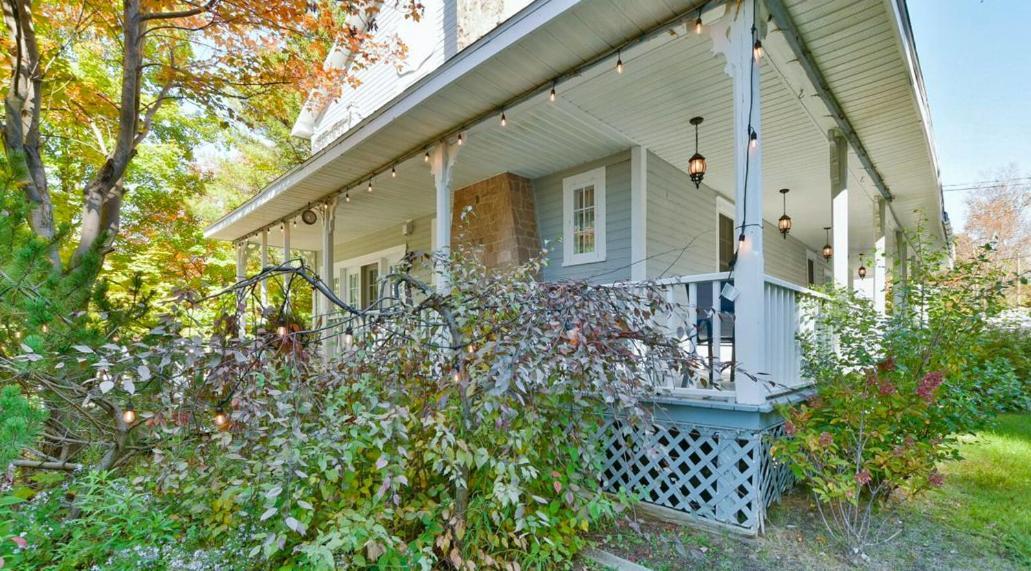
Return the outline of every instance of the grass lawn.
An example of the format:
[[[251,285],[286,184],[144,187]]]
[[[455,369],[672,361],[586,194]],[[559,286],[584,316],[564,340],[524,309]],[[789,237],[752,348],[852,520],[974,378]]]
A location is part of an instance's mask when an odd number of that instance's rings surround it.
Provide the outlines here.
[[[941,469],[946,475],[945,485],[903,505],[896,517],[903,531],[893,542],[870,550],[868,559],[861,566],[877,570],[1004,569],[1031,569],[1031,414],[1013,414],[1000,417],[996,428],[965,440],[961,449],[964,460],[947,464]],[[658,571],[687,569],[726,570],[848,569],[852,566],[839,556],[840,550],[827,539],[811,499],[801,490],[797,490],[772,508],[765,536],[753,540],[735,535],[643,520],[636,524],[624,519],[595,534],[599,548]]]

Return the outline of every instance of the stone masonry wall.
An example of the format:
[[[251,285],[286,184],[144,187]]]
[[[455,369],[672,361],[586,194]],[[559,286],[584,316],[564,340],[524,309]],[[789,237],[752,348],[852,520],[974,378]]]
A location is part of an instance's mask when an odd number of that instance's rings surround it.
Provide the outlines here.
[[[536,222],[533,187],[530,180],[510,173],[503,173],[455,191],[453,202],[452,232],[455,243],[475,246],[482,250],[483,262],[490,267],[501,267],[522,264],[538,253],[540,246]],[[471,207],[472,213],[463,221],[462,213],[467,207]]]

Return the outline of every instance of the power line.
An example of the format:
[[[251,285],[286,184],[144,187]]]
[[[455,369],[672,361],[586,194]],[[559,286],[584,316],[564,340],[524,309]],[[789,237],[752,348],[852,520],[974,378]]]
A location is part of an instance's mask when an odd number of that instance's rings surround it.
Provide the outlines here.
[[[996,186],[1007,184],[1015,184],[1020,185],[1027,184],[1031,184],[1031,176],[1027,177],[1018,177],[1007,179],[976,181],[961,183],[947,184],[942,186],[943,192],[950,192],[976,190],[981,189],[985,187]]]

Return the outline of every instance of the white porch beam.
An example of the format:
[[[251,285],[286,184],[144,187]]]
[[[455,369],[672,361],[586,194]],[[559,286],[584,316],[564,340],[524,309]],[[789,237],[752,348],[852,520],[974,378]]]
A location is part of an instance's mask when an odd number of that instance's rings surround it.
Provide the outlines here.
[[[832,130],[829,135],[830,141],[830,159],[832,214],[832,239],[833,255],[832,264],[834,284],[838,287],[849,288],[851,284],[851,274],[849,270],[849,244],[848,235],[849,229],[848,180],[848,143],[838,130]]]
[[[237,282],[243,281],[246,277],[247,251],[247,245],[245,241],[241,241],[236,244],[236,278]],[[237,308],[238,336],[242,339],[246,333],[246,299],[243,289],[237,291]]]
[[[287,221],[283,221],[281,227],[283,243],[283,264],[291,260],[291,244],[290,225]],[[284,307],[284,312],[290,312],[290,290],[284,288],[285,292]]]
[[[763,245],[763,225],[761,99],[759,63],[755,58],[753,46],[764,25],[758,22],[754,2],[741,2],[734,21],[729,22],[729,35],[723,26],[709,27],[715,50],[724,53],[727,64],[725,69],[732,79],[734,112],[734,167],[736,172],[735,223],[738,236],[736,261],[733,269],[734,284],[739,293],[735,301],[734,329],[737,364],[745,374],[736,374],[735,389],[737,402],[745,404],[761,404],[766,402],[766,392],[760,384],[748,376],[764,372],[766,368],[765,341],[765,275]],[[715,298],[714,306],[719,307],[719,299]]]
[[[631,263],[630,274],[631,280],[640,281],[647,279],[647,160],[648,150],[640,145],[636,145],[631,148],[631,187],[630,191],[631,213]]]
[[[434,181],[436,193],[436,215],[435,242],[437,250],[434,254],[436,270],[436,288],[438,293],[445,294],[450,291],[449,273],[447,263],[450,258],[453,198],[452,193],[452,173],[454,162],[457,156],[459,144],[442,141],[433,147],[430,153],[430,166]]]
[[[268,228],[261,231],[260,262],[263,271],[269,264]],[[263,307],[267,307],[268,303],[268,286],[267,279],[262,279],[260,286],[260,296]]]
[[[887,269],[888,265],[887,238],[888,218],[889,214],[885,198],[877,198],[877,221],[875,229],[875,245],[873,275],[873,301],[875,310],[882,315],[886,312]]]
[[[320,278],[330,291],[333,291],[333,276],[335,218],[337,203],[337,197],[328,200],[322,207],[323,218],[322,231],[322,242],[320,270]],[[320,302],[318,305],[320,317],[317,323],[323,327],[327,325],[333,307],[328,297],[313,292],[313,295],[318,297]],[[323,346],[323,360],[327,361],[331,357],[332,338]]]

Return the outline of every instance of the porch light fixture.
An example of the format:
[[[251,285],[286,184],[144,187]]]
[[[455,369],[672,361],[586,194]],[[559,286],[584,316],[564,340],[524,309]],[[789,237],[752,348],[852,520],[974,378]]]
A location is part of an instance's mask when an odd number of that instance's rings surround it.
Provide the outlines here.
[[[867,269],[864,264],[863,258],[860,256],[860,265],[857,270],[858,277],[861,279],[865,279],[867,275]]]
[[[822,249],[822,255],[825,260],[829,261],[833,254],[833,249],[830,242],[829,231],[832,227],[824,227],[825,230],[826,240],[825,246]]]
[[[705,157],[698,152],[699,142],[699,126],[704,120],[702,116],[697,116],[690,119],[690,124],[694,126],[695,132],[696,151],[689,161],[689,173],[691,181],[695,183],[696,189],[699,188],[706,172],[707,167]]]
[[[616,70],[618,74],[622,74],[623,72],[624,66],[623,62],[621,58],[621,50],[617,52],[617,57]]]
[[[301,215],[301,219],[308,225],[312,225],[316,223],[317,219],[317,214],[310,208],[305,209]],[[295,220],[295,227],[296,225],[296,218]]]
[[[789,191],[789,188],[783,188],[778,191],[782,194],[783,214],[778,221],[778,228],[782,235],[783,239],[786,239],[792,227],[792,218],[786,214],[786,196]]]

